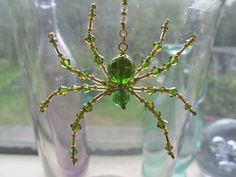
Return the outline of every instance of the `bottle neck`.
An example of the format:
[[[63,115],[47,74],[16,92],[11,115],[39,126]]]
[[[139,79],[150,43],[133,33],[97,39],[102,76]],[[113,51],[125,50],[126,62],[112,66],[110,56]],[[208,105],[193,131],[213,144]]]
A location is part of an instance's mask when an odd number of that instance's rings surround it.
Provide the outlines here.
[[[35,0],[35,7],[36,5],[39,20],[39,24],[41,36],[42,35],[48,36],[46,35],[50,32],[58,32],[57,21],[56,16],[56,12],[55,7],[56,9],[56,5],[54,1],[55,0]]]

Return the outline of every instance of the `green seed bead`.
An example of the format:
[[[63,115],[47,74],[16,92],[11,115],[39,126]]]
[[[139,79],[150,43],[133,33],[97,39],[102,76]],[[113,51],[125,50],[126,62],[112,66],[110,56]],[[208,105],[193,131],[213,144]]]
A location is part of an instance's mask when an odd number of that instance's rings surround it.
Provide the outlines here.
[[[76,122],[78,121],[74,122],[75,123],[71,124],[71,128],[73,132],[74,131],[79,132],[77,131],[81,130],[81,126],[80,122]]]
[[[149,63],[145,60],[144,59],[141,63],[141,67],[143,68],[147,68],[149,65]]]
[[[68,68],[70,65],[70,60],[68,59],[65,59],[61,60],[61,67],[66,68]]]
[[[84,103],[83,110],[85,112],[91,112],[93,109],[93,105],[89,102],[85,104]]]
[[[68,94],[69,93],[69,89],[65,86],[60,86],[59,90],[58,90],[60,95],[64,96]]]
[[[162,50],[162,46],[161,46],[160,42],[155,42],[153,43],[154,49],[156,52],[160,52]]]
[[[155,76],[159,76],[161,72],[161,69],[156,67],[153,67],[151,71],[151,74]]]
[[[157,111],[155,111],[154,115],[156,116],[154,117],[160,118],[161,116],[161,112]]]
[[[90,44],[95,42],[95,36],[90,33],[89,32],[85,40],[85,41],[89,46]]]
[[[177,89],[175,88],[177,87],[172,87],[171,89],[170,87],[168,93],[170,97],[173,97],[177,95],[178,93]]]
[[[78,154],[78,149],[77,151],[76,147],[72,146],[74,147],[71,147],[71,155],[74,156]]]
[[[99,65],[103,64],[104,57],[100,55],[96,55],[95,58],[95,63]]]
[[[175,57],[170,57],[169,63],[170,62],[172,66],[174,66],[178,63],[178,59]]]
[[[81,80],[87,80],[88,78],[88,74],[85,72],[81,72],[81,74],[79,76]]]
[[[153,102],[149,102],[149,101],[145,103],[145,107],[150,110],[154,109],[154,105]]]
[[[147,93],[150,95],[154,94],[156,91],[157,90],[153,87],[148,87],[147,89]]]
[[[83,84],[81,87],[81,91],[83,91],[85,93],[89,92],[91,89],[91,87],[87,84]]]
[[[163,120],[159,120],[157,126],[157,127],[161,129],[165,129],[166,127],[167,121]]]
[[[166,143],[166,145],[165,149],[169,152],[171,152],[173,150],[173,146],[169,143]]]
[[[76,114],[77,119],[80,119],[78,120],[83,119],[84,115],[84,112],[82,111]]]
[[[75,85],[72,85],[70,88],[71,91],[77,91],[79,87]]]

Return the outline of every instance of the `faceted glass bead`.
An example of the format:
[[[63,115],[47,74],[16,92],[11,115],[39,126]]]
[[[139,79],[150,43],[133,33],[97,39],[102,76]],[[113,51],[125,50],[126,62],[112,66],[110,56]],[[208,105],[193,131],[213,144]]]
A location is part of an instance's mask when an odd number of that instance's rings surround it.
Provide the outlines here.
[[[69,92],[67,87],[63,86],[60,86],[59,90],[58,90],[60,95],[64,96],[68,94],[68,92]]]
[[[165,149],[169,152],[171,152],[173,150],[173,146],[169,143],[166,143],[166,145]]]
[[[79,132],[77,131],[81,130],[81,124],[80,123],[76,121],[75,123],[71,124],[71,129],[74,131]]]
[[[100,55],[96,55],[95,58],[95,60],[96,64],[100,65],[104,63],[103,62],[104,57]]]
[[[123,109],[127,108],[126,107],[127,102],[128,103],[130,99],[130,95],[127,91],[123,89],[120,89],[116,91],[113,95],[113,101],[115,104]]]
[[[91,89],[89,85],[87,84],[83,84],[81,87],[81,91],[83,91],[85,93],[89,92]]]
[[[84,72],[82,72],[79,76],[81,80],[86,80],[88,78],[88,74]]]
[[[151,95],[155,93],[156,92],[155,88],[151,87],[148,87],[147,89],[147,93]]]
[[[177,58],[175,57],[170,57],[169,63],[170,62],[172,66],[175,66],[178,62]]]
[[[90,33],[89,32],[85,40],[88,45],[89,45],[95,41],[95,36]]]
[[[153,67],[151,71],[152,75],[157,76],[159,76],[161,72],[161,69],[157,68],[158,67]]]
[[[162,47],[160,43],[159,42],[155,42],[153,43],[154,49],[156,52],[160,52],[162,49]]]
[[[84,112],[91,112],[93,109],[93,105],[89,102],[85,104],[84,104],[83,108]]]
[[[111,64],[108,65],[108,75],[111,77],[109,78],[112,83],[121,84],[126,84],[131,80],[133,79],[134,74],[135,70],[135,66],[132,60],[126,55],[122,56],[119,56],[113,59]]]
[[[145,107],[150,110],[154,109],[154,105],[153,102],[149,102],[149,101],[145,103]]]
[[[62,60],[61,61],[61,67],[66,68],[70,65],[70,60],[68,59],[64,59]]]
[[[78,159],[74,158],[72,158],[73,165],[76,165],[78,163]]]
[[[176,96],[178,93],[177,89],[175,88],[177,87],[171,87],[173,88],[169,88],[169,92],[168,92],[170,97]]]
[[[72,85],[70,89],[73,91],[77,91],[78,87],[79,86],[73,85]]]
[[[142,69],[143,68],[147,68],[149,64],[146,60],[143,60],[141,64]]]
[[[75,156],[76,155],[78,154],[78,149],[77,151],[76,147],[71,147],[71,155]]]
[[[161,129],[165,129],[166,127],[167,122],[165,121],[158,121],[157,127]]]

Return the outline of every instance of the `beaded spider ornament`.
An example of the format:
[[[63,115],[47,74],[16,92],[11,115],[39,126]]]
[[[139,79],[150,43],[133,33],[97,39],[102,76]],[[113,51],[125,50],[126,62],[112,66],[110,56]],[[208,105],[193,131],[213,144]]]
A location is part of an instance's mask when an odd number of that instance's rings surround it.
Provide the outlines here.
[[[162,31],[159,40],[153,44],[153,48],[148,55],[142,62],[140,66],[136,68],[130,56],[126,54],[128,47],[126,40],[127,34],[126,26],[128,7],[128,0],[122,0],[121,13],[121,21],[120,19],[121,28],[119,34],[121,40],[118,47],[120,51],[119,55],[112,59],[111,63],[106,67],[103,62],[104,58],[99,52],[95,44],[95,36],[92,34],[93,30],[93,23],[96,16],[95,12],[96,8],[96,4],[94,2],[91,6],[89,14],[89,19],[87,36],[85,40],[91,52],[95,57],[94,61],[100,68],[104,74],[106,79],[104,80],[99,79],[95,76],[82,71],[70,65],[70,59],[66,58],[60,50],[57,43],[57,39],[54,32],[48,33],[49,40],[58,56],[62,67],[66,69],[71,73],[77,75],[82,80],[87,80],[92,81],[95,85],[84,84],[80,86],[76,86],[74,85],[69,87],[61,86],[50,94],[48,98],[40,104],[39,111],[44,112],[53,98],[55,96],[59,95],[64,96],[71,92],[82,92],[86,93],[93,90],[101,93],[95,96],[88,102],[83,105],[80,111],[76,115],[75,121],[71,124],[72,136],[70,153],[73,164],[76,165],[78,161],[77,157],[78,151],[76,145],[76,139],[77,133],[81,128],[81,121],[86,113],[91,112],[95,103],[105,96],[112,96],[114,103],[124,109],[129,101],[130,95],[134,96],[137,100],[143,104],[145,108],[151,112],[157,120],[157,127],[161,129],[166,140],[166,144],[165,148],[168,154],[174,159],[173,147],[170,141],[168,134],[167,121],[162,118],[161,113],[154,106],[154,102],[147,101],[138,94],[138,92],[143,92],[151,95],[155,93],[159,93],[161,94],[165,93],[172,97],[177,97],[184,105],[186,109],[194,115],[198,114],[177,90],[175,87],[168,88],[162,87],[144,87],[146,86],[139,87],[135,86],[137,82],[153,76],[157,77],[161,74],[167,71],[178,63],[180,56],[184,51],[188,47],[195,41],[196,35],[194,34],[187,40],[176,54],[170,57],[169,61],[160,67],[153,67],[143,75],[142,72],[149,67],[151,62],[155,59],[156,54],[162,50],[162,45],[168,29],[169,20],[167,18],[161,27]]]

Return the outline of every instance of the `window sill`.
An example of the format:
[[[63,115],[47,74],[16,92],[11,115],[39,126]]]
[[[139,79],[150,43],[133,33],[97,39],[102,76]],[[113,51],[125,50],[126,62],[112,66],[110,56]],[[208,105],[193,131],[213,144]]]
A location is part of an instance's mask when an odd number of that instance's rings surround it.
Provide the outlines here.
[[[15,177],[33,177],[31,176],[38,177],[44,177],[43,169],[40,160],[38,156],[32,155],[7,155],[1,154],[0,157],[0,176],[3,177],[10,177],[8,176]],[[194,162],[188,169],[187,171],[188,177],[202,177],[202,175],[196,163]],[[135,163],[133,163],[133,168],[140,168],[141,164]],[[98,159],[94,158],[94,159],[89,162],[91,162],[95,164]],[[89,177],[89,171],[88,173],[83,176],[85,177]],[[139,157],[134,157],[137,158],[141,158]],[[130,163],[129,168],[131,167]],[[135,177],[137,177],[136,174]],[[136,160],[131,160],[134,161]]]

